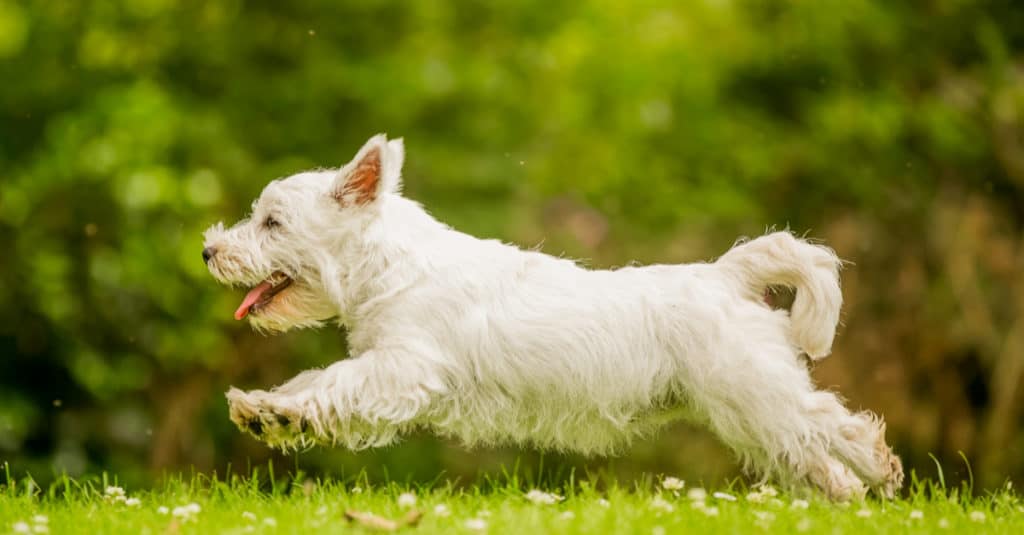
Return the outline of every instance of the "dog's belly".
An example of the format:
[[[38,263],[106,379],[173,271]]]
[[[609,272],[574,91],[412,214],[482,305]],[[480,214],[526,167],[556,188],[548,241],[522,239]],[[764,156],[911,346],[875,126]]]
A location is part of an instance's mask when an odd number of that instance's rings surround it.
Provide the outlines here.
[[[612,455],[620,452],[634,440],[648,436],[666,423],[687,418],[692,414],[683,403],[673,407],[621,408],[613,410],[588,403],[568,403],[564,400],[540,399],[521,402],[509,399],[496,400],[492,399],[475,407],[467,406],[463,397],[446,404],[448,408],[435,415],[429,425],[433,431],[441,435],[456,438],[468,446],[521,445],[547,450],[579,453],[585,455]],[[495,412],[490,403],[496,403],[504,409]],[[481,399],[490,399],[485,395]]]

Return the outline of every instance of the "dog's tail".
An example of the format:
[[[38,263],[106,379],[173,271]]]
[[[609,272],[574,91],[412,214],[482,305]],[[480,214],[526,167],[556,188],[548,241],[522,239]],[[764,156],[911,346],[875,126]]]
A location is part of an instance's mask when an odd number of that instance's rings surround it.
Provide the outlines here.
[[[793,342],[813,360],[827,356],[830,352],[839,318],[842,296],[839,284],[839,271],[842,262],[831,248],[812,244],[783,230],[737,244],[716,262],[739,279],[751,299],[763,301],[768,287],[780,285],[794,288],[796,292],[790,313]]]

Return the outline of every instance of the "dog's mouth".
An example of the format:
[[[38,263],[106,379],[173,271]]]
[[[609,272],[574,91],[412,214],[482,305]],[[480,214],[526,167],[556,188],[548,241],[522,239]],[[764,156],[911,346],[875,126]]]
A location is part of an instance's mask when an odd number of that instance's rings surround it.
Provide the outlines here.
[[[251,313],[257,313],[268,305],[274,298],[278,294],[289,286],[294,281],[281,271],[276,271],[265,280],[249,291],[238,308],[235,312],[234,316],[236,320],[241,320]]]

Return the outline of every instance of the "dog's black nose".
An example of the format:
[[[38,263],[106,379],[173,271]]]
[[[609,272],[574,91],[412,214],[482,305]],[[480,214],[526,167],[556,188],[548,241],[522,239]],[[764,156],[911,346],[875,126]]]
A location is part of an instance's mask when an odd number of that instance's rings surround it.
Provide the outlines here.
[[[213,247],[205,247],[202,252],[202,256],[205,263],[209,263],[210,259],[216,254],[217,250]]]

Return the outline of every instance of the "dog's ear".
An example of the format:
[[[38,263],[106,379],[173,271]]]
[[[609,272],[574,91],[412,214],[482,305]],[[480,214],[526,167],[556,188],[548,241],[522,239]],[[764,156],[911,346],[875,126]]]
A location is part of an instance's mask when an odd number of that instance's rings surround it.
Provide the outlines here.
[[[385,193],[399,193],[401,170],[404,159],[404,146],[401,138],[389,141],[384,134],[379,134],[369,139],[358,152],[354,159],[340,170],[332,190],[332,196],[344,205],[365,205],[373,202]]]

